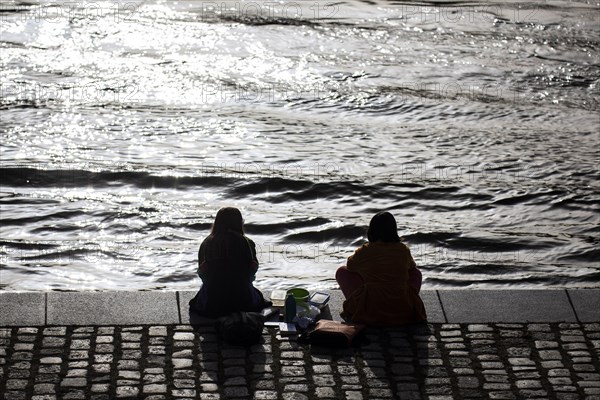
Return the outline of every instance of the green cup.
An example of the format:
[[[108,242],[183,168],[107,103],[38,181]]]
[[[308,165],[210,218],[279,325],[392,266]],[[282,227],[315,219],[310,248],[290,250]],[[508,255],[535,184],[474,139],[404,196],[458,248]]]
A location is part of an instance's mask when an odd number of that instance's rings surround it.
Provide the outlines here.
[[[297,304],[303,303],[307,303],[310,294],[308,290],[301,288],[292,288],[287,291],[287,295],[292,294]]]

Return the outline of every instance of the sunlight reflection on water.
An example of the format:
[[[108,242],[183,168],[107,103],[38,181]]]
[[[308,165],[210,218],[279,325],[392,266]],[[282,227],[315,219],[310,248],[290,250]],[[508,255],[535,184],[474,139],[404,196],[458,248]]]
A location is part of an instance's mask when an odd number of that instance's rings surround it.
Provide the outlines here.
[[[260,247],[261,268],[256,281],[260,287],[288,287],[301,284],[312,289],[335,287],[334,270],[362,243],[370,216],[380,209],[391,209],[429,287],[594,286],[598,281],[598,104],[598,6],[559,2],[551,7],[500,3],[496,5],[461,3],[427,5],[351,1],[287,8],[278,4],[252,10],[244,2],[224,2],[221,10],[203,8],[203,2],[152,1],[131,3],[100,2],[76,4],[14,3],[3,8],[0,104],[2,108],[0,265],[1,287],[7,290],[196,288],[196,250],[220,206],[232,205],[243,209],[248,233]]]

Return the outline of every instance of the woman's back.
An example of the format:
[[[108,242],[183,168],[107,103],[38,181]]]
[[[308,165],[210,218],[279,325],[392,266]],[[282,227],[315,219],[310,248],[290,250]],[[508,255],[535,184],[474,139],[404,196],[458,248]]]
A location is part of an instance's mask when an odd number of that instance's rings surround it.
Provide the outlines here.
[[[397,285],[408,282],[408,271],[411,266],[412,258],[408,249],[403,243],[399,242],[391,243],[376,242],[374,243],[367,243],[357,250],[353,256],[349,257],[347,264],[348,271],[359,273],[366,283],[372,283],[379,282]]]
[[[261,292],[252,285],[258,268],[255,243],[244,235],[242,214],[239,209],[232,207],[223,207],[217,213],[210,234],[202,243],[198,252],[198,274],[203,283],[197,295],[190,302],[190,312],[209,317],[219,317],[238,311],[258,311],[270,304],[265,301]]]
[[[427,319],[424,306],[416,290],[409,283],[409,270],[415,265],[409,250],[402,242],[387,243],[381,242],[366,243],[360,248],[348,259],[347,270],[360,275],[363,283],[344,303],[342,316],[353,321],[373,325],[398,325]]]
[[[402,243],[397,231],[397,224],[394,217],[388,212],[384,211],[376,214],[371,220],[367,234],[368,242],[355,251],[353,255],[348,258],[347,265],[338,269],[336,276],[346,297],[343,307],[342,317],[357,322],[373,325],[399,325],[412,322],[426,320],[426,315],[423,303],[418,294],[420,286],[420,275],[418,286],[409,283],[410,275],[419,272],[407,246]]]
[[[241,234],[234,232],[228,232],[215,236],[211,235],[206,238],[200,246],[199,255],[199,264],[205,261],[210,265],[221,265],[223,269],[238,276],[246,276],[251,263],[256,257],[253,251],[251,241]],[[211,269],[213,273],[222,273],[222,270]]]
[[[236,311],[246,311],[253,310],[256,303],[254,291],[252,284],[257,265],[251,247],[251,241],[242,235],[232,232],[214,237],[210,236],[202,243],[199,253],[199,260],[200,264],[199,273],[203,283],[203,289],[205,293],[205,303],[207,314],[214,316],[224,315]]]

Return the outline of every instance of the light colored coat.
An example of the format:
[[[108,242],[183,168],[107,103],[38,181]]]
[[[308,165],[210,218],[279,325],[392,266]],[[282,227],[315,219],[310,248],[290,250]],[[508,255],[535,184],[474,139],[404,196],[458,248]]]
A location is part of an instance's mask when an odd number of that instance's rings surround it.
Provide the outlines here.
[[[417,267],[407,246],[400,242],[392,243],[373,242],[365,244],[355,251],[353,255],[348,258],[347,267],[349,271],[357,273],[363,278],[364,284],[358,289],[344,302],[343,307],[342,317],[349,319],[353,322],[379,326],[396,326],[426,320],[426,313],[424,305],[416,290],[408,284],[409,269]]]

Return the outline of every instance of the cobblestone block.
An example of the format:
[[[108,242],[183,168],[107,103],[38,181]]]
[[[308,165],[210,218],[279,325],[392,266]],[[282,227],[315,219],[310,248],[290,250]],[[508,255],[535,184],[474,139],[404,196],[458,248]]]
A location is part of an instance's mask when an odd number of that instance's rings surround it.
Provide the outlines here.
[[[176,341],[193,341],[195,337],[194,333],[190,332],[177,332],[173,335],[173,339]]]
[[[274,330],[265,330],[262,344],[246,348],[222,344],[213,330],[209,329],[196,333],[184,326],[94,327],[0,328],[0,364],[0,398],[110,399],[236,399],[240,398],[271,399],[422,399],[486,398],[495,399],[545,398],[561,399],[600,396],[600,375],[597,371],[598,353],[595,343],[600,341],[600,324],[429,324],[424,327],[395,329],[368,329],[370,344],[353,348],[337,350],[303,346],[289,340],[279,341]]]
[[[118,386],[116,389],[116,396],[119,398],[134,398],[138,397],[139,393],[139,389],[137,387],[129,386]]]
[[[85,387],[87,384],[87,379],[85,378],[66,378],[61,381],[61,386],[66,387]]]
[[[166,337],[168,333],[167,327],[163,326],[153,326],[149,328],[149,335],[152,336],[157,336]]]
[[[254,393],[254,399],[257,400],[278,400],[278,393],[275,391],[263,390],[259,390]]]

